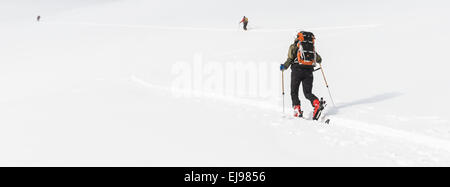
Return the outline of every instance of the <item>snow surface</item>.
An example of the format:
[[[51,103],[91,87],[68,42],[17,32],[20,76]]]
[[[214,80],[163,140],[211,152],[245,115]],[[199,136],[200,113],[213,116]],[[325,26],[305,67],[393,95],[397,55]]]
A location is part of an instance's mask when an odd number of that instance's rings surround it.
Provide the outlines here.
[[[1,0],[0,8],[0,166],[450,166],[450,115],[447,109],[450,103],[447,47],[450,40],[449,1],[438,0],[359,1],[355,0],[280,1],[136,0]],[[288,48],[297,30],[310,30],[316,34],[318,51],[324,59],[323,66],[337,107],[332,106],[320,71],[315,73],[314,93],[325,98],[330,103],[324,115],[332,121],[329,125],[318,122],[291,118],[289,87],[290,71],[286,71],[286,113],[282,110],[281,75],[278,67],[286,58]],[[250,18],[249,31],[245,32],[238,28],[238,23],[243,15]],[[301,96],[306,116],[311,117],[311,105]],[[304,3],[315,8],[298,10]],[[36,22],[37,14],[42,16],[41,22]]]

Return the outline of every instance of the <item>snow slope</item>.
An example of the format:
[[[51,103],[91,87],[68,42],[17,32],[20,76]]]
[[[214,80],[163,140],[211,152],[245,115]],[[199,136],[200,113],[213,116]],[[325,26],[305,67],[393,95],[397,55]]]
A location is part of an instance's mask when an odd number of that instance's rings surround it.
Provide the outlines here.
[[[446,43],[450,42],[448,2],[433,0],[362,1],[350,0],[337,1],[325,0],[311,2],[311,8],[296,14],[305,1],[268,1],[146,0],[99,0],[93,1],[57,0],[21,1],[4,0],[0,2],[0,87],[0,166],[450,166],[450,115],[447,109],[450,102],[447,70]],[[282,113],[281,76],[277,66],[285,60],[288,48],[297,30],[312,30],[317,36],[317,49],[324,59],[323,66],[337,107],[328,106],[325,116],[333,121],[330,125],[290,117],[289,70],[285,73],[286,89],[286,113]],[[314,93],[330,101],[320,71],[315,73]],[[238,28],[238,22],[243,15],[250,18],[249,32],[244,32]],[[306,115],[310,117],[311,105],[301,96]],[[34,21],[37,14],[42,16],[42,22]]]

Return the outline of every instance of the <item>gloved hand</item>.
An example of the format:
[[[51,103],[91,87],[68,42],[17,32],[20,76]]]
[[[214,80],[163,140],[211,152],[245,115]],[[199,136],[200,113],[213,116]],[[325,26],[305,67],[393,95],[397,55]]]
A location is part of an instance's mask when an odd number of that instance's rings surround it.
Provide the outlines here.
[[[320,55],[318,55],[316,61],[316,62],[320,64],[321,62],[322,64],[322,59]]]
[[[282,71],[286,70],[286,66],[285,68],[284,64],[281,64],[280,67],[280,71]]]

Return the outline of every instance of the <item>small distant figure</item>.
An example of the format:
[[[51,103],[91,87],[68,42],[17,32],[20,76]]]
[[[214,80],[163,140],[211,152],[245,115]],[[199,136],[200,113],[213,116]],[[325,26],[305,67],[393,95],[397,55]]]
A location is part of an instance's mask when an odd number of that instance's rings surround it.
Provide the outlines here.
[[[244,16],[242,20],[241,19],[240,23],[243,23],[243,28],[246,32],[247,30],[248,21],[249,21],[247,17]]]
[[[39,22],[41,18],[41,16],[39,14],[37,17],[37,22]]]

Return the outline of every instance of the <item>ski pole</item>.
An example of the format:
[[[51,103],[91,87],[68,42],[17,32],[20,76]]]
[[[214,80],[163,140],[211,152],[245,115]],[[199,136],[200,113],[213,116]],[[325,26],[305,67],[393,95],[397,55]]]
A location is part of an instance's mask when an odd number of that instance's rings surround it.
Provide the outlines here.
[[[329,86],[326,79],[323,69],[321,63],[319,63],[320,67],[319,69],[321,70],[325,83],[329,93],[329,95],[334,107],[336,107],[336,106],[332,97]]]
[[[282,71],[282,90],[283,104],[283,113],[285,113],[285,98],[284,83],[284,71]]]

